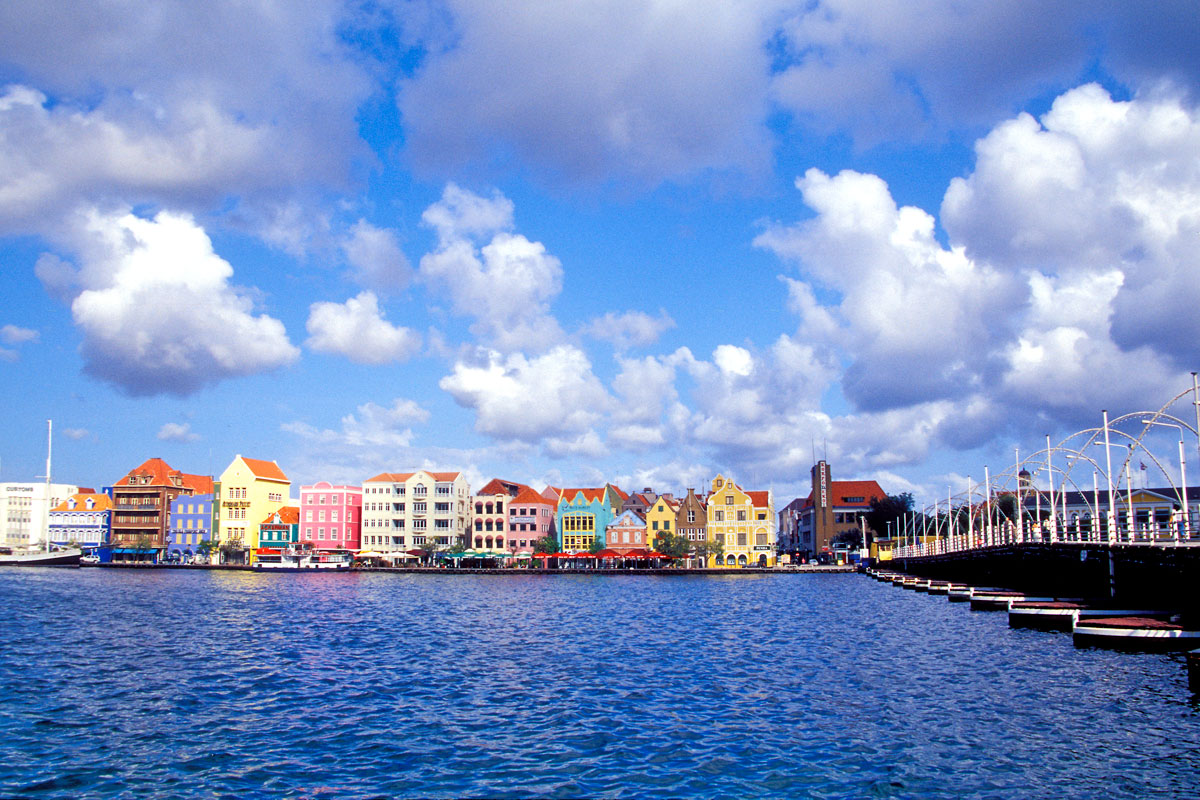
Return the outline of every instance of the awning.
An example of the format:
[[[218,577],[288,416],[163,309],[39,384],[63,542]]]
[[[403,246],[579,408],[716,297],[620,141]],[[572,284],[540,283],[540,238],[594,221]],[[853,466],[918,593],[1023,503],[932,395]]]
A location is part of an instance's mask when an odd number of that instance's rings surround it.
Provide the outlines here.
[[[259,555],[281,555],[281,550],[277,548],[260,548],[255,552]]]

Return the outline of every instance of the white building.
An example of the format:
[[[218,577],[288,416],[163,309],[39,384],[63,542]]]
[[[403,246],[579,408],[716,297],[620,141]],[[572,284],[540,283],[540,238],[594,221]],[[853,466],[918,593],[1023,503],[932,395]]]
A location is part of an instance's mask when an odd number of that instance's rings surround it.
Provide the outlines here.
[[[0,485],[0,545],[13,548],[42,547],[48,530],[48,511],[66,501],[68,497],[79,493],[79,486],[53,483],[49,485],[49,498],[47,503],[47,484],[43,482],[24,483],[8,482]]]
[[[470,490],[465,476],[460,472],[430,472],[422,470],[412,473],[383,473],[363,482],[361,548],[390,553],[437,548],[444,549],[465,541],[470,515]]]
[[[108,536],[111,511],[111,499],[105,494],[82,492],[69,496],[66,501],[53,507],[50,512],[50,538],[53,545],[61,545],[74,544],[85,549],[94,549],[105,543]]]

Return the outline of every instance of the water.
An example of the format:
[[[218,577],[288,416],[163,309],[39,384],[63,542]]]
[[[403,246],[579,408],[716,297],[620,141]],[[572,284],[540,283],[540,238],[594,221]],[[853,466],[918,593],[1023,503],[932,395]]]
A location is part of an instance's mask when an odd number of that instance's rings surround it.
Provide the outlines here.
[[[1192,797],[1200,793],[1200,703],[1188,692],[1183,657],[1075,650],[1069,636],[1007,629],[1005,618],[851,575],[786,574],[748,577],[518,577],[15,569],[0,572],[0,796],[43,797],[659,797],[756,797],[999,798]]]

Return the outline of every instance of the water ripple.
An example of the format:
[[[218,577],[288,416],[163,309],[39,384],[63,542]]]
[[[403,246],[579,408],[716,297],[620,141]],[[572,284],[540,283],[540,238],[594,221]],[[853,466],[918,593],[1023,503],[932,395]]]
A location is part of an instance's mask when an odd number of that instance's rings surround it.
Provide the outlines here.
[[[345,798],[394,797],[694,797],[1055,798],[1190,796],[1200,784],[1200,699],[1188,693],[1182,658],[1074,649],[1069,637],[1007,628],[1002,614],[974,614],[941,598],[901,591],[855,576],[557,578],[356,574],[274,575],[216,572],[11,570],[0,573],[0,602],[6,622],[0,673],[0,795],[38,798],[179,796]]]

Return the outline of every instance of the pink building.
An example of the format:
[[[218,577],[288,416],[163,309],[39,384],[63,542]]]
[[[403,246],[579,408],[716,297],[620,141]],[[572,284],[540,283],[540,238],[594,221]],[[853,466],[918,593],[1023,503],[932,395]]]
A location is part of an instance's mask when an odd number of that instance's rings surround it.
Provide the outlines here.
[[[311,542],[314,550],[321,551],[358,551],[361,545],[362,489],[358,486],[334,485],[324,481],[311,485],[302,486],[300,492],[300,541]]]
[[[536,492],[525,484],[496,479],[487,484],[472,498],[474,514],[468,545],[480,550],[507,551],[519,557],[530,555],[537,540],[553,533],[557,501]]]

